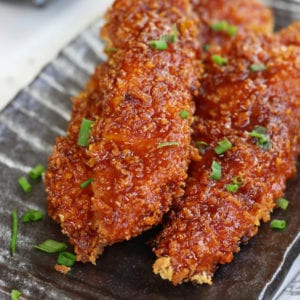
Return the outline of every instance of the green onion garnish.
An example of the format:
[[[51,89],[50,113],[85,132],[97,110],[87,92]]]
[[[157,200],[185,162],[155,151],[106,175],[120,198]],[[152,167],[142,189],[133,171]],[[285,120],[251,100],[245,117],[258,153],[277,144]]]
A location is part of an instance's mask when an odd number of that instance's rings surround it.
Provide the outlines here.
[[[244,183],[244,179],[241,175],[237,175],[239,176],[234,177],[232,181],[233,181],[233,184],[235,184],[239,186],[243,185]]]
[[[190,113],[186,110],[184,108],[180,113],[180,117],[183,119],[187,119]]]
[[[29,171],[29,177],[32,179],[36,179],[40,178],[43,173],[45,170],[44,166],[40,165],[42,164],[37,164],[39,165],[36,165],[33,169]]]
[[[238,191],[239,187],[239,185],[235,184],[228,184],[226,185],[226,189],[228,192],[232,192],[234,193]]]
[[[62,265],[69,267],[73,266],[76,261],[76,255],[75,255],[72,253],[65,251],[64,252],[60,252],[58,257],[57,260],[57,264]]]
[[[251,72],[255,72],[262,71],[266,70],[266,66],[263,64],[253,64],[251,65],[250,65],[249,69]]]
[[[273,229],[277,229],[281,230],[285,229],[286,225],[286,221],[285,220],[281,220],[275,219],[271,221],[270,226]]]
[[[149,44],[153,49],[160,50],[166,50],[167,48],[167,42],[164,40],[153,40],[149,42]]]
[[[284,210],[286,210],[288,206],[289,202],[287,199],[283,198],[278,198],[276,202],[278,207]]]
[[[196,141],[195,144],[196,147],[200,149],[201,148],[202,149],[207,147],[210,145],[206,142],[202,141]]]
[[[161,39],[162,40],[168,43],[175,43],[177,40],[178,32],[176,24],[174,24],[173,27],[173,33],[171,34],[167,34],[162,36]]]
[[[24,192],[28,193],[30,192],[32,188],[30,184],[27,179],[23,176],[19,178],[18,181],[19,185],[20,185]]]
[[[90,133],[91,127],[94,123],[95,122],[84,118],[83,117],[82,121],[79,134],[78,140],[77,144],[81,146],[88,146],[88,142]]]
[[[228,59],[225,57],[223,57],[219,55],[214,54],[216,55],[212,55],[211,58],[213,61],[214,62],[218,65],[223,66],[227,64],[228,63]]]
[[[239,176],[234,177],[231,184],[227,184],[226,186],[226,190],[229,192],[233,192],[233,193],[237,192],[240,186],[244,184],[244,180],[242,176],[238,175]]]
[[[14,210],[12,212],[12,231],[11,242],[10,246],[12,257],[15,253],[17,240],[18,226],[18,217],[17,212],[18,211]]]
[[[255,126],[253,130],[249,134],[250,136],[255,138],[257,139],[257,143],[256,143],[260,148],[265,149],[270,149],[272,144],[271,143],[270,138],[265,127],[259,126]]]
[[[212,29],[217,32],[222,31],[226,32],[230,37],[234,36],[237,32],[237,27],[233,25],[230,25],[227,21],[223,20],[222,21],[215,23],[210,26],[211,28]]]
[[[106,51],[106,52],[110,53],[114,53],[118,51],[118,49],[113,47],[109,47],[105,49]]]
[[[11,300],[19,300],[20,295],[21,297],[21,292],[17,290],[13,289],[11,292]]]
[[[218,146],[217,146],[214,148],[215,152],[219,155],[224,153],[230,149],[232,148],[232,144],[226,137],[225,139],[219,142],[218,141]]]
[[[25,212],[25,213],[22,217],[22,222],[25,223],[41,220],[43,217],[43,213],[41,211],[37,210],[32,210],[30,209]]]
[[[44,241],[44,242],[37,245],[34,245],[33,247],[39,250],[49,253],[54,253],[61,252],[67,249],[67,245],[64,243],[49,239],[49,240]]]
[[[163,142],[158,145],[157,148],[158,149],[168,146],[179,146],[179,143],[174,141],[169,141],[171,142]]]
[[[207,52],[209,50],[210,46],[211,45],[205,44],[202,46],[202,50],[205,52]]]
[[[94,179],[92,178],[90,178],[80,184],[80,188],[83,189],[93,182]]]
[[[211,167],[211,173],[210,178],[214,180],[218,180],[217,181],[221,179],[222,175],[222,169],[220,164],[219,164],[215,161],[213,161]]]

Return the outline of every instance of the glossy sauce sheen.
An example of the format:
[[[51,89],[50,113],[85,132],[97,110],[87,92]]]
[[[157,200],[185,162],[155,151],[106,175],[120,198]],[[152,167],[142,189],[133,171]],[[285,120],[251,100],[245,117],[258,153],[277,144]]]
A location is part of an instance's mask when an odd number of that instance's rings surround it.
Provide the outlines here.
[[[48,195],[49,213],[56,221],[61,223],[64,233],[68,235],[77,255],[77,260],[94,262],[98,254],[102,252],[104,246],[130,238],[159,223],[163,215],[169,208],[175,198],[182,196],[190,158],[191,122],[194,109],[192,95],[198,88],[201,66],[195,59],[197,47],[197,28],[189,13],[190,9],[188,1],[130,1],[120,0],[115,2],[107,16],[107,23],[102,31],[102,35],[107,41],[108,62],[97,68],[86,90],[74,100],[74,106],[67,138],[59,138],[52,154],[46,178]],[[83,116],[95,121],[91,134],[89,148],[83,148],[76,145],[80,123]],[[163,34],[172,34],[175,23],[179,31],[178,42],[168,44],[168,48],[163,51],[152,49],[148,44],[150,40],[158,40]],[[78,185],[89,178],[94,178],[93,183],[85,189],[81,190]],[[188,119],[181,119],[180,112],[184,109],[190,113]],[[179,145],[157,147],[163,142],[175,142]],[[110,47],[117,48],[116,53],[109,52]]]
[[[276,199],[284,194],[286,180],[295,174],[299,128],[300,106],[300,48],[292,46],[286,47],[279,42],[281,35],[274,37],[249,35],[238,36],[217,54],[228,58],[228,64],[221,67],[212,61],[209,54],[204,64],[206,71],[202,79],[197,104],[193,141],[205,141],[210,145],[203,153],[202,161],[191,163],[185,196],[170,213],[164,228],[155,241],[154,252],[159,258],[154,265],[155,272],[177,284],[186,281],[211,284],[211,279],[218,265],[232,261],[234,253],[239,251],[239,244],[245,242],[256,234],[260,221],[268,221]],[[261,149],[249,134],[257,124],[265,127],[273,145],[269,150]],[[218,156],[213,149],[226,136],[234,146],[224,154]],[[217,161],[222,167],[222,178],[218,181],[210,179],[212,160]],[[244,184],[234,193],[226,191],[226,185],[232,183],[233,178],[240,175],[244,178]],[[264,63],[268,69],[258,72],[250,72],[250,64]]]

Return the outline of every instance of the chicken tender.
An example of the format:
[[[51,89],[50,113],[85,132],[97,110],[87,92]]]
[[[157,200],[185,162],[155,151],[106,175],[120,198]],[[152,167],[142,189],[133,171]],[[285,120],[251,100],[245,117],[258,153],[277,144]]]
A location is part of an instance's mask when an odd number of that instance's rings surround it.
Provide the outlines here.
[[[292,46],[282,46],[277,37],[249,35],[237,37],[216,55],[227,60],[217,60],[212,56],[208,57],[205,63],[206,72],[203,76],[198,96],[193,139],[194,143],[202,154],[202,161],[192,161],[185,195],[169,214],[164,228],[155,241],[153,250],[158,257],[153,267],[155,273],[177,285],[185,281],[211,284],[213,275],[218,265],[232,262],[234,253],[240,251],[240,243],[245,242],[256,234],[261,221],[268,221],[277,199],[283,195],[287,179],[295,174],[300,114],[300,94],[299,90],[300,78],[300,48]]]
[[[194,110],[193,95],[198,89],[201,70],[200,63],[195,59],[198,46],[196,22],[191,18],[189,1],[181,0],[163,1],[117,0],[107,15],[107,22],[101,33],[107,42],[108,63],[98,67],[87,89],[75,100],[72,117],[66,138],[59,138],[49,161],[49,168],[46,174],[49,213],[62,227],[63,233],[68,235],[77,255],[77,260],[94,262],[105,246],[133,237],[159,223],[175,199],[182,196],[191,154],[191,123]],[[88,147],[77,146],[77,139],[82,117],[95,121],[90,134]],[[85,188],[81,189],[80,184],[89,178],[94,181]],[[163,41],[166,49],[156,46]]]

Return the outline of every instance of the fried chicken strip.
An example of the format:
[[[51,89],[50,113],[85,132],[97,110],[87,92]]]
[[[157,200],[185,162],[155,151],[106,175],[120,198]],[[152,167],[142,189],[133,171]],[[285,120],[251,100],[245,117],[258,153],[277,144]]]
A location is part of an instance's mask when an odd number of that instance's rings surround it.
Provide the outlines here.
[[[268,33],[272,32],[274,24],[274,18],[271,9],[259,1],[255,0],[246,1],[244,0],[191,0],[193,10],[200,20],[199,25],[199,39],[202,45],[206,45],[210,48],[224,46],[231,38],[231,36],[235,34],[235,31],[231,31],[221,27],[215,27],[213,26],[225,20],[229,26],[236,26],[237,32],[240,34],[244,34],[249,32],[258,33]]]
[[[282,46],[277,37],[263,36],[238,36],[218,54],[228,58],[227,65],[220,66],[208,58],[205,64],[206,72],[203,77],[198,98],[193,140],[197,146],[197,141],[207,143],[208,147],[203,150],[203,160],[191,164],[185,196],[169,214],[166,225],[155,241],[153,250],[158,257],[153,267],[155,273],[177,285],[185,281],[192,281],[199,284],[206,283],[211,284],[213,275],[218,265],[231,262],[234,254],[240,250],[239,244],[245,242],[256,234],[261,220],[265,222],[269,220],[277,198],[283,195],[287,179],[295,174],[300,114],[300,47]],[[232,148],[219,156],[214,149],[225,138],[232,142]],[[215,161],[221,168],[221,178],[217,180],[212,178],[212,165]],[[251,71],[251,65],[263,64],[267,69],[261,71]],[[233,184],[236,180],[240,181],[236,192],[228,190],[228,184]],[[256,138],[250,133],[257,129],[265,132],[261,138]]]
[[[77,260],[94,262],[105,246],[133,237],[159,223],[175,198],[182,196],[190,158],[191,122],[194,110],[193,91],[197,91],[201,68],[195,58],[197,46],[197,27],[191,16],[189,1],[183,0],[157,1],[126,0],[117,0],[107,15],[107,22],[101,33],[107,41],[108,62],[103,66],[98,67],[87,89],[74,102],[73,114],[66,138],[59,138],[49,161],[49,168],[46,175],[49,213],[61,225],[63,233],[68,235],[77,255]],[[84,149],[76,144],[82,116],[96,121],[91,131],[89,147]],[[160,51],[149,46],[150,40],[159,40],[164,35],[174,35],[178,29],[178,34],[176,43],[168,42],[167,49]],[[93,183],[84,189],[80,189],[79,184],[89,178],[93,178]],[[180,115],[183,110],[189,115],[185,118]]]

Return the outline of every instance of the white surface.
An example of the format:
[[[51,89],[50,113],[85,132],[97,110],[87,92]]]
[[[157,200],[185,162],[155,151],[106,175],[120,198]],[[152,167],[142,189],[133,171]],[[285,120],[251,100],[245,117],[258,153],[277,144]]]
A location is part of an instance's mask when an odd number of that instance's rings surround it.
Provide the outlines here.
[[[7,0],[0,2],[0,109],[6,105],[21,88],[25,87],[52,58],[73,38],[86,27],[103,14],[112,1],[108,0],[49,0],[45,7],[39,8],[32,5],[30,0],[18,1]]]

